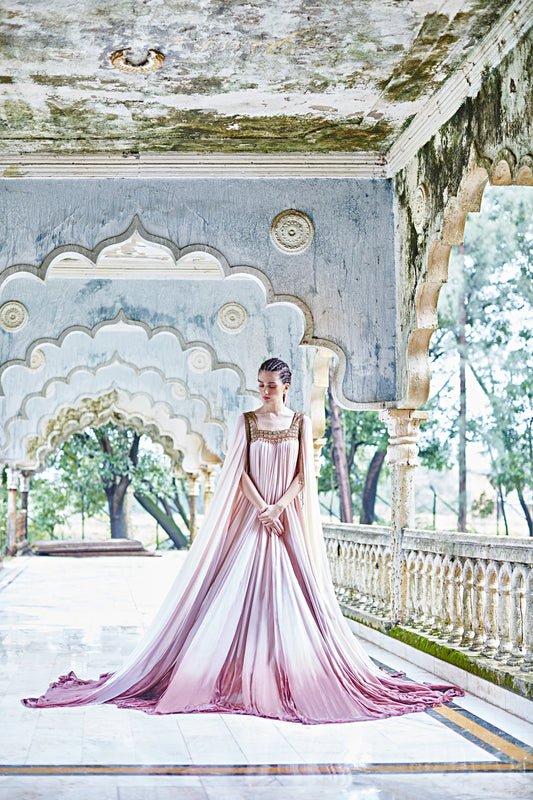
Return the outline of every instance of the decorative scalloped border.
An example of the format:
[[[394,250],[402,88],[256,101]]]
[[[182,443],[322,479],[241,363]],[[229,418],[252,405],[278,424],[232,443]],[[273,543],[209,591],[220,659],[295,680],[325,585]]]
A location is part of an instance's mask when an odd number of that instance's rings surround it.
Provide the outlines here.
[[[362,409],[395,407],[396,403],[392,401],[369,403],[354,402],[345,397],[342,386],[346,368],[346,355],[339,341],[334,339],[327,339],[314,336],[314,321],[311,311],[305,302],[296,296],[288,294],[276,294],[268,275],[258,267],[240,264],[230,265],[225,256],[217,249],[205,244],[192,244],[180,249],[172,240],[150,233],[143,225],[140,217],[136,214],[127,228],[120,234],[102,240],[91,250],[76,244],[61,245],[50,252],[39,266],[21,263],[9,266],[0,273],[0,285],[6,280],[21,273],[28,273],[43,281],[52,262],[59,254],[70,252],[79,253],[95,264],[100,253],[107,247],[127,240],[136,232],[147,241],[164,246],[171,251],[176,261],[189,253],[202,251],[209,254],[218,260],[224,277],[239,275],[249,276],[257,280],[263,287],[266,294],[267,306],[282,303],[287,303],[294,306],[304,315],[304,330],[300,344],[313,346],[327,349],[336,355],[338,360],[334,380],[334,393],[338,402],[346,408]]]
[[[469,212],[480,211],[484,189],[488,181],[494,186],[524,185],[533,186],[533,156],[529,153],[517,158],[508,148],[499,151],[494,159],[478,155],[472,156],[469,171],[461,183],[458,194],[447,202],[444,210],[441,237],[430,244],[428,248],[426,279],[418,285],[415,300],[416,309],[415,326],[408,339],[407,356],[408,381],[406,394],[397,405],[399,409],[421,409],[428,400],[430,389],[430,375],[429,346],[431,337],[438,326],[438,301],[441,288],[448,279],[448,266],[452,246],[463,244],[465,226]]]
[[[199,451],[203,460],[207,463],[215,463],[216,458],[206,446],[203,436],[193,430],[187,417],[175,413],[168,403],[161,401],[154,402],[148,393],[142,392],[130,393],[123,389],[113,389],[112,391],[99,393],[95,395],[85,392],[77,398],[76,403],[63,403],[51,413],[39,420],[41,434],[25,436],[26,461],[16,467],[28,471],[38,471],[43,469],[49,456],[74,434],[90,426],[100,426],[112,421],[120,425],[126,421],[127,426],[147,435],[154,441],[160,444],[167,455],[176,463],[182,454],[187,455],[187,448],[181,447],[182,442],[176,442],[173,432],[163,426],[161,410],[167,411],[164,418],[168,421],[180,419],[184,422],[187,436],[195,439],[199,444]],[[157,409],[158,413],[146,423],[141,414],[134,410],[121,407],[121,395],[132,400],[141,398],[149,402],[151,409]],[[72,415],[65,423],[59,431],[57,425],[61,416],[70,411]],[[88,408],[88,403],[102,403],[101,411]],[[198,469],[203,465],[199,462]]]

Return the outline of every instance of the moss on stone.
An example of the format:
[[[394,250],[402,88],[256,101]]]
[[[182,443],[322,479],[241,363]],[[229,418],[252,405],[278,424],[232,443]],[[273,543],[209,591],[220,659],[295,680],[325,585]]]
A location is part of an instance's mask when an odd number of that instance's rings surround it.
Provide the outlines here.
[[[141,102],[128,103],[132,119],[126,131],[122,119],[116,113],[94,114],[88,105],[77,103],[60,105],[48,100],[48,115],[43,115],[28,129],[29,110],[25,104],[10,105],[4,115],[8,118],[11,137],[15,138],[17,130],[26,140],[45,139],[52,152],[56,141],[63,151],[82,149],[86,152],[115,148],[117,139],[124,150],[185,151],[217,151],[221,152],[246,151],[276,152],[285,151],[345,151],[380,150],[388,144],[395,129],[389,120],[377,120],[371,124],[359,120],[330,120],[323,117],[286,115],[257,117],[225,116],[214,112],[170,110],[163,116],[150,116]]]
[[[358,612],[354,609],[341,603],[341,608],[345,616],[373,629],[411,646],[415,649],[458,667],[463,670],[533,701],[533,680],[530,674],[520,673],[518,668],[496,666],[488,660],[483,661],[481,657],[442,643],[421,634],[406,627],[392,626],[385,619]]]

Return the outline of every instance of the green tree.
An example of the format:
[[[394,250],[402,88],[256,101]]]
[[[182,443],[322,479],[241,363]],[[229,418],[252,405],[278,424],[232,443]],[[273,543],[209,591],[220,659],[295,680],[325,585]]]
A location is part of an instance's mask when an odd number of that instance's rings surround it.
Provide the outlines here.
[[[515,489],[532,537],[533,525],[527,499],[533,489],[533,462],[531,441],[533,416],[533,192],[525,187],[510,190],[494,189],[486,193],[482,214],[470,217],[466,227],[464,251],[453,256],[450,267],[451,286],[439,308],[440,330],[433,347],[433,355],[448,357],[448,363],[460,356],[485,397],[485,406],[473,409],[465,429],[470,437],[482,441],[490,458],[491,474],[504,513],[504,497]]]
[[[104,508],[106,500],[106,495],[98,473],[99,464],[92,447],[88,444],[88,440],[83,434],[74,436],[61,447],[52,458],[49,463],[61,476],[63,484],[68,487],[70,505],[72,510],[81,514],[82,528],[82,538],[85,538],[85,522]]]
[[[32,540],[57,538],[55,534],[55,526],[64,524],[68,516],[70,500],[68,487],[64,485],[59,475],[48,477],[34,474],[31,479],[31,490],[29,495],[28,514],[28,539]]]
[[[96,429],[92,428],[72,436],[54,456],[50,462],[67,497],[71,510],[81,512],[83,531],[86,520],[107,506],[112,538],[126,538],[126,529],[124,515],[124,503],[127,490],[131,485],[135,497],[142,507],[155,518],[178,548],[184,547],[188,544],[187,531],[188,521],[181,482],[175,475],[169,458],[142,446],[141,435],[130,429],[109,424]],[[181,526],[176,520],[176,513],[182,521]]]

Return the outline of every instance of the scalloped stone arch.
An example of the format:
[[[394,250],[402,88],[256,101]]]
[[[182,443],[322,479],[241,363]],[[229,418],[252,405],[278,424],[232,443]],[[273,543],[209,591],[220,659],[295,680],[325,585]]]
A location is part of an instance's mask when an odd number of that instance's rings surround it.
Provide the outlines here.
[[[463,243],[468,213],[480,211],[483,194],[487,183],[499,186],[522,185],[533,186],[533,156],[527,154],[518,159],[509,149],[502,149],[493,160],[483,157],[472,157],[469,170],[461,184],[458,194],[447,201],[444,211],[441,236],[428,247],[426,278],[417,287],[415,302],[416,307],[415,326],[409,337],[407,351],[407,367],[408,377],[407,390],[399,405],[402,409],[418,409],[425,405],[429,397],[430,383],[429,344],[432,335],[438,327],[438,301],[441,288],[448,279],[448,266],[452,247]]]
[[[83,431],[88,427],[98,427],[109,422],[125,427],[131,427],[139,433],[144,433],[160,445],[173,462],[178,463],[183,457],[183,468],[188,472],[198,472],[203,466],[219,463],[219,458],[209,451],[201,434],[191,430],[189,420],[179,415],[173,415],[171,409],[163,403],[152,404],[151,398],[145,394],[130,395],[117,389],[95,396],[85,394],[77,399],[77,403],[62,405],[41,419],[38,435],[25,437],[25,461],[11,466],[31,472],[43,469],[49,456],[75,433]]]
[[[225,278],[241,276],[256,280],[264,289],[268,306],[276,304],[288,304],[298,309],[304,320],[304,329],[300,344],[325,349],[337,356],[337,365],[334,376],[333,389],[338,401],[347,408],[389,407],[396,404],[388,401],[381,401],[377,403],[361,403],[352,401],[345,397],[342,386],[346,370],[347,358],[340,342],[331,339],[315,336],[313,315],[308,305],[298,296],[291,294],[275,293],[270,279],[265,271],[260,267],[247,264],[230,264],[225,256],[220,250],[205,244],[190,244],[180,249],[171,239],[150,233],[143,225],[137,213],[122,233],[100,240],[92,250],[74,243],[56,247],[45,257],[40,266],[20,263],[7,267],[0,275],[0,284],[21,273],[26,273],[45,282],[49,268],[57,257],[66,253],[77,253],[96,265],[99,256],[107,247],[127,241],[135,232],[147,242],[158,245],[171,253],[177,263],[185,256],[197,252],[204,252],[216,259]]]
[[[201,395],[189,395],[183,401],[173,397],[172,384],[165,383],[164,377],[150,366],[140,370],[118,359],[113,358],[93,369],[82,366],[75,367],[66,378],[58,377],[49,379],[37,390],[26,395],[18,412],[5,420],[4,426],[6,437],[2,449],[7,459],[12,452],[11,441],[18,442],[28,436],[28,430],[38,429],[41,419],[45,417],[51,404],[55,407],[69,405],[85,392],[94,397],[114,390],[133,396],[146,396],[154,408],[166,406],[172,416],[186,418],[202,438],[205,447],[221,458],[227,440],[227,427],[225,421],[212,415],[209,400]],[[131,378],[124,382],[124,376]]]

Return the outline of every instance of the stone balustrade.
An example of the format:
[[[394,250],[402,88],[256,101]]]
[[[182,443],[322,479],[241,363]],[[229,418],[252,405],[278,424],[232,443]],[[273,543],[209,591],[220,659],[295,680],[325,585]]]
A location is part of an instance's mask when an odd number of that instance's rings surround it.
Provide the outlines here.
[[[401,542],[402,557],[401,578],[402,627],[467,653],[475,658],[487,659],[514,672],[533,673],[533,542],[526,539],[493,537],[470,534],[412,530],[404,530]],[[391,538],[388,528],[358,525],[326,524],[324,528],[329,563],[338,598],[343,610],[356,618],[385,629],[391,625]]]

